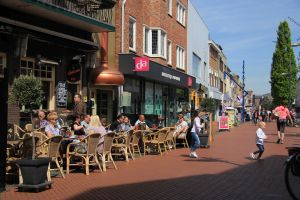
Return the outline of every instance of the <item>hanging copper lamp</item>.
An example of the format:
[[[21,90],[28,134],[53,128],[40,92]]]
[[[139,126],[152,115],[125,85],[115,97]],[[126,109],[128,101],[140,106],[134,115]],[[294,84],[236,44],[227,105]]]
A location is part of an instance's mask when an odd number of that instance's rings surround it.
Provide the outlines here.
[[[90,75],[90,79],[93,85],[123,85],[124,83],[124,77],[122,73],[118,70],[112,69],[109,68],[108,63],[108,57],[107,53],[108,49],[108,34],[107,32],[103,32],[99,34],[101,34],[100,41],[101,64],[101,67],[97,67],[92,70]]]

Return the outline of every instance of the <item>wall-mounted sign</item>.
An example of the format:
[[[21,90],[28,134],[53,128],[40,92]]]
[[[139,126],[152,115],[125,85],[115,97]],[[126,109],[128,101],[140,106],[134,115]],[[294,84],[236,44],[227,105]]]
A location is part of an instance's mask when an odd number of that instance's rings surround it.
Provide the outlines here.
[[[193,81],[192,77],[189,76],[188,79],[188,87],[192,87],[193,85]]]
[[[135,62],[135,67],[133,71],[149,71],[149,58],[145,57],[136,57],[134,58]]]
[[[73,60],[71,64],[67,67],[67,79],[69,82],[73,82],[73,83],[78,81],[80,80],[81,70],[81,66],[78,60]]]
[[[66,107],[67,105],[67,99],[68,95],[66,82],[58,82],[57,87],[56,93],[56,97],[57,107]]]
[[[131,106],[131,93],[129,92],[125,92],[125,90],[122,94],[122,97],[121,106],[127,106],[127,107]]]

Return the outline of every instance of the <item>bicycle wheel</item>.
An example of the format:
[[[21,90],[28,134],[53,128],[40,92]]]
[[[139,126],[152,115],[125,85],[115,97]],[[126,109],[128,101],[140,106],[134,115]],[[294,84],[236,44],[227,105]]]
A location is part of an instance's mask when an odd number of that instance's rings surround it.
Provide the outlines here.
[[[300,164],[296,165],[296,158],[299,163],[300,155],[299,152],[297,155],[292,157],[291,160],[288,161],[285,167],[285,181],[287,189],[293,199],[298,200],[300,200],[300,178],[299,171],[300,169],[299,169],[295,167],[299,167],[299,165]],[[297,172],[298,170],[298,174]]]

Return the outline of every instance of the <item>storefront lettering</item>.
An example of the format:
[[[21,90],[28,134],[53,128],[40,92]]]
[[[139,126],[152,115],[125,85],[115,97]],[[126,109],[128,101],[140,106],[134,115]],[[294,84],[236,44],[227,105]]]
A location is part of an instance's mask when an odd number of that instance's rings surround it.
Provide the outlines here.
[[[168,78],[172,80],[175,80],[180,82],[181,79],[179,79],[181,78],[176,76],[163,72],[162,71],[161,76],[162,76],[166,78]]]

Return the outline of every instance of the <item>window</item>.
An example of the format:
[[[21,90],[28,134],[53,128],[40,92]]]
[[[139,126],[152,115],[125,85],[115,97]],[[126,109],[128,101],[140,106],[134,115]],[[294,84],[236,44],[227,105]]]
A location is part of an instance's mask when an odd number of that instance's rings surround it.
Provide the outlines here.
[[[152,30],[152,54],[158,54],[158,30]]]
[[[200,77],[200,72],[201,62],[201,58],[194,53],[193,54],[192,70],[192,74],[196,77]]]
[[[172,0],[168,0],[168,14],[171,15],[172,15]]]
[[[135,51],[136,49],[136,20],[134,18],[130,17],[129,22],[129,49]]]
[[[183,25],[184,27],[185,25],[185,8],[178,0],[177,3],[177,21]]]
[[[4,76],[4,69],[6,66],[6,58],[5,54],[4,54],[0,52],[0,78],[3,78]]]
[[[144,27],[144,54],[149,55],[147,56],[152,56],[166,58],[167,50],[167,34],[163,30],[155,28],[156,29],[152,28],[152,29],[145,26]]]
[[[168,41],[167,46],[167,61],[170,66],[172,63],[172,48],[171,41]]]
[[[49,80],[51,81],[54,76],[53,74],[56,65],[54,64],[44,63],[40,65],[35,64],[34,59],[28,58],[22,58],[20,64],[20,74],[24,75],[28,75],[32,74],[36,77],[42,78],[42,80]]]
[[[183,48],[178,46],[176,48],[176,67],[180,69],[185,70],[185,52]]]

